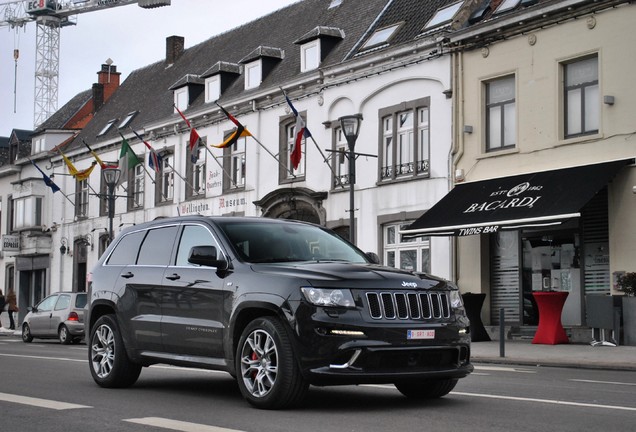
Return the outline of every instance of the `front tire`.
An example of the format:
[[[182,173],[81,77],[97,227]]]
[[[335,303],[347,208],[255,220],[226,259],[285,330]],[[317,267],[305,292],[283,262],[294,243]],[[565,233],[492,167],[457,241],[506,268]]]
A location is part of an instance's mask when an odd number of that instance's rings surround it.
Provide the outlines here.
[[[139,376],[141,371],[141,366],[132,362],[127,356],[119,328],[114,316],[110,315],[105,315],[99,318],[92,329],[88,345],[88,351],[90,370],[94,380],[98,385],[108,388],[117,388],[128,387],[135,383]]]
[[[70,334],[68,328],[64,325],[62,325],[59,329],[58,333],[58,337],[61,344],[66,345],[68,345],[72,343],[73,338]]]
[[[399,382],[395,383],[396,388],[406,397],[414,399],[434,399],[443,397],[452,391],[458,382],[458,379],[452,379],[437,379],[409,381]]]
[[[277,409],[286,408],[300,403],[306,394],[309,386],[304,379],[292,350],[290,338],[284,325],[277,319],[273,317],[262,317],[251,322],[243,332],[238,345],[236,359],[236,370],[239,375],[237,381],[241,392],[246,400],[254,407],[265,409]]]
[[[31,333],[29,325],[25,323],[22,327],[22,338],[23,342],[28,343],[32,342],[33,341],[33,337]]]

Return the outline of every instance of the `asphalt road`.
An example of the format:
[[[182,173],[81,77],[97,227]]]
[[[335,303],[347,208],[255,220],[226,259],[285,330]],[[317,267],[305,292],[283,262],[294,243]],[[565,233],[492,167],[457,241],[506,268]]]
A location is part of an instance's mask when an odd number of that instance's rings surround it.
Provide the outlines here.
[[[228,374],[158,365],[144,369],[138,382],[129,389],[102,389],[94,383],[88,370],[86,345],[61,346],[54,341],[25,344],[14,338],[0,339],[0,429],[4,431],[65,431],[182,431],[186,432],[353,431],[494,431],[633,431],[636,418],[636,372],[481,365],[477,364],[475,373],[461,381],[451,394],[439,400],[420,402],[408,400],[391,386],[353,386],[320,388],[312,387],[304,407],[286,411],[264,411],[251,408],[242,398],[233,379]]]

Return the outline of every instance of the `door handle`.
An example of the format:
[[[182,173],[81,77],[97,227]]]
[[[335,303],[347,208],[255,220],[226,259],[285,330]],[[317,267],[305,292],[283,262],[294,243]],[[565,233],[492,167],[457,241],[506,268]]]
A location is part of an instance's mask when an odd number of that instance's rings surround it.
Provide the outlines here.
[[[174,273],[170,276],[166,276],[166,280],[167,279],[174,281],[180,279],[180,275]]]
[[[122,274],[121,277],[126,278],[126,279],[134,277],[134,274],[132,272],[129,272]]]

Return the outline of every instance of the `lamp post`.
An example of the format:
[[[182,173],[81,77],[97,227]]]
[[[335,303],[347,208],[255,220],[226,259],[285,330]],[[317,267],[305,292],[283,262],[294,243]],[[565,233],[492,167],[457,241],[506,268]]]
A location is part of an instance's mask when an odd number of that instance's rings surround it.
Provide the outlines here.
[[[121,170],[115,165],[106,165],[102,170],[103,179],[107,187],[108,208],[109,228],[109,244],[113,239],[113,224],[115,200],[115,188],[121,176]]]
[[[361,114],[357,114],[353,115],[343,116],[339,118],[343,133],[347,141],[348,147],[349,171],[349,199],[350,203],[349,216],[350,241],[355,245],[356,243],[355,214],[354,195],[354,188],[356,176],[355,167],[355,160],[356,156],[355,151],[355,146],[359,133],[361,121],[363,119]]]

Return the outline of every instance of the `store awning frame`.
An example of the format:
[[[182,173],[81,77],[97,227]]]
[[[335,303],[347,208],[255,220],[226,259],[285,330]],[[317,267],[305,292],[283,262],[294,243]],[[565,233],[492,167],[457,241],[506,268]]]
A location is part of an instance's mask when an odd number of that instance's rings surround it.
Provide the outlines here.
[[[581,216],[580,209],[625,166],[634,163],[634,159],[624,159],[609,162],[544,171],[458,184],[444,197],[407,228],[398,232],[405,238],[425,236],[461,236],[494,233],[498,231],[534,227],[554,226]]]

